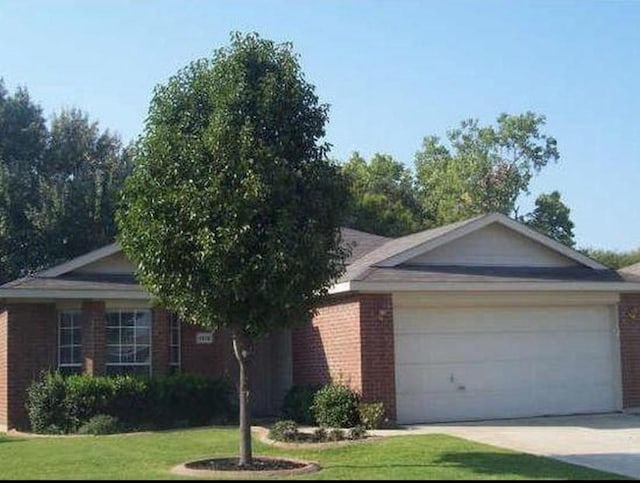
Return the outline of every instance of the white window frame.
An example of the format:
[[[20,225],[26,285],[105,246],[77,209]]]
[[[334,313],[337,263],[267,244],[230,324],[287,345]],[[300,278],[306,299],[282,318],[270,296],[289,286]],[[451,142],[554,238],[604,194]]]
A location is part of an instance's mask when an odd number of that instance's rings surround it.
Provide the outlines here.
[[[182,338],[181,325],[182,327],[181,321],[177,314],[171,312],[170,325],[170,336],[169,340],[170,350],[170,355],[169,366],[173,368],[177,368],[179,370],[181,367],[182,359],[181,342]],[[177,328],[177,343],[173,340],[174,330],[174,323]],[[177,360],[175,363],[173,360],[173,350],[176,349],[177,353]]]
[[[152,376],[153,334],[153,313],[150,308],[142,307],[135,308],[108,308],[105,313],[106,321],[105,330],[106,334],[105,346],[107,354],[107,361],[104,366],[108,367],[148,367],[148,375]],[[125,345],[133,345],[135,355],[135,349],[137,346],[135,339],[136,326],[135,322],[138,312],[146,312],[149,317],[149,342],[148,346],[149,350],[149,361],[144,363],[136,362],[121,362],[122,355],[120,350],[120,362],[108,362],[109,347],[113,345],[108,343],[108,333],[109,329],[119,329],[119,342],[118,347]],[[134,337],[133,344],[122,344],[122,313],[134,313],[134,326],[133,324]],[[118,313],[118,326],[109,325],[109,315]],[[142,347],[148,344],[141,344]]]
[[[62,310],[58,312],[57,343],[57,365],[58,369],[75,368],[79,368],[82,373],[83,362],[82,349],[83,328],[82,325],[81,312],[80,310]],[[78,324],[80,330],[80,340],[78,344],[62,345],[62,320],[64,314],[72,317],[72,330],[73,332]],[[80,350],[80,362],[62,363],[61,356],[62,349],[74,348],[79,346]],[[69,330],[67,327],[65,330]]]

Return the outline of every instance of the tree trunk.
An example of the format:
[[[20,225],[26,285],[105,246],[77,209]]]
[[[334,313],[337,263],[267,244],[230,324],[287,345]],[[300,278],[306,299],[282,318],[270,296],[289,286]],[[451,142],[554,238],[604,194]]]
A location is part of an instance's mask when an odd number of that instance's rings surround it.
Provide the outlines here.
[[[239,466],[243,466],[252,465],[251,423],[249,379],[248,374],[249,358],[251,354],[251,349],[250,344],[247,338],[243,333],[241,329],[233,331],[233,346],[235,355],[239,365],[239,385],[238,389],[239,401],[240,450]]]

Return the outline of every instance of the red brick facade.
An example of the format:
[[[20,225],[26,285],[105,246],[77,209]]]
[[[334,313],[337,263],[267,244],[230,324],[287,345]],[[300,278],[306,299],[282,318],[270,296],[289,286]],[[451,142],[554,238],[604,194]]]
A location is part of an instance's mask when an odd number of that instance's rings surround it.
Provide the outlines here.
[[[395,388],[393,322],[392,298],[389,294],[356,295],[337,297],[321,308],[310,324],[294,331],[292,344],[293,370],[293,381],[295,385],[312,384],[324,384],[332,380],[345,383],[360,393],[365,402],[383,401],[389,417],[395,418]]]
[[[640,294],[623,294],[621,297],[621,302],[619,306],[619,318],[621,361],[622,380],[623,392],[623,408],[636,407],[640,407]]]
[[[4,420],[0,420],[0,424],[10,427],[26,427],[28,423],[25,405],[26,390],[34,379],[38,377],[43,370],[57,367],[57,314],[54,304],[13,304],[5,307],[1,321],[2,329],[2,338],[7,342],[0,365],[0,372],[4,373],[5,388],[0,389],[6,393]]]

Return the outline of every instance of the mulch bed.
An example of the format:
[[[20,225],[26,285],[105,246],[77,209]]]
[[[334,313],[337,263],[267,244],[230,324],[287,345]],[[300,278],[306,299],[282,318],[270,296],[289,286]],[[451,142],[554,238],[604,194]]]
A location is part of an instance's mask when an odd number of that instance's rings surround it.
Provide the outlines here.
[[[308,465],[306,463],[282,459],[277,459],[254,457],[252,465],[244,466],[239,466],[239,458],[219,458],[192,462],[185,465],[187,468],[197,470],[224,471],[275,471],[300,469]]]

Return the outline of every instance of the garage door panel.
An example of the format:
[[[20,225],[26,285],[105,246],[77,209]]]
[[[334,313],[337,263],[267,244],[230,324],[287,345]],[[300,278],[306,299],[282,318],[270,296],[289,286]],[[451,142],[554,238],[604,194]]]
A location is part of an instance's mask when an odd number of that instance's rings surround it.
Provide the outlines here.
[[[421,422],[493,418],[615,410],[619,403],[619,380],[616,358],[617,342],[609,306],[590,307],[502,308],[466,309],[401,309],[394,312],[398,422]]]

